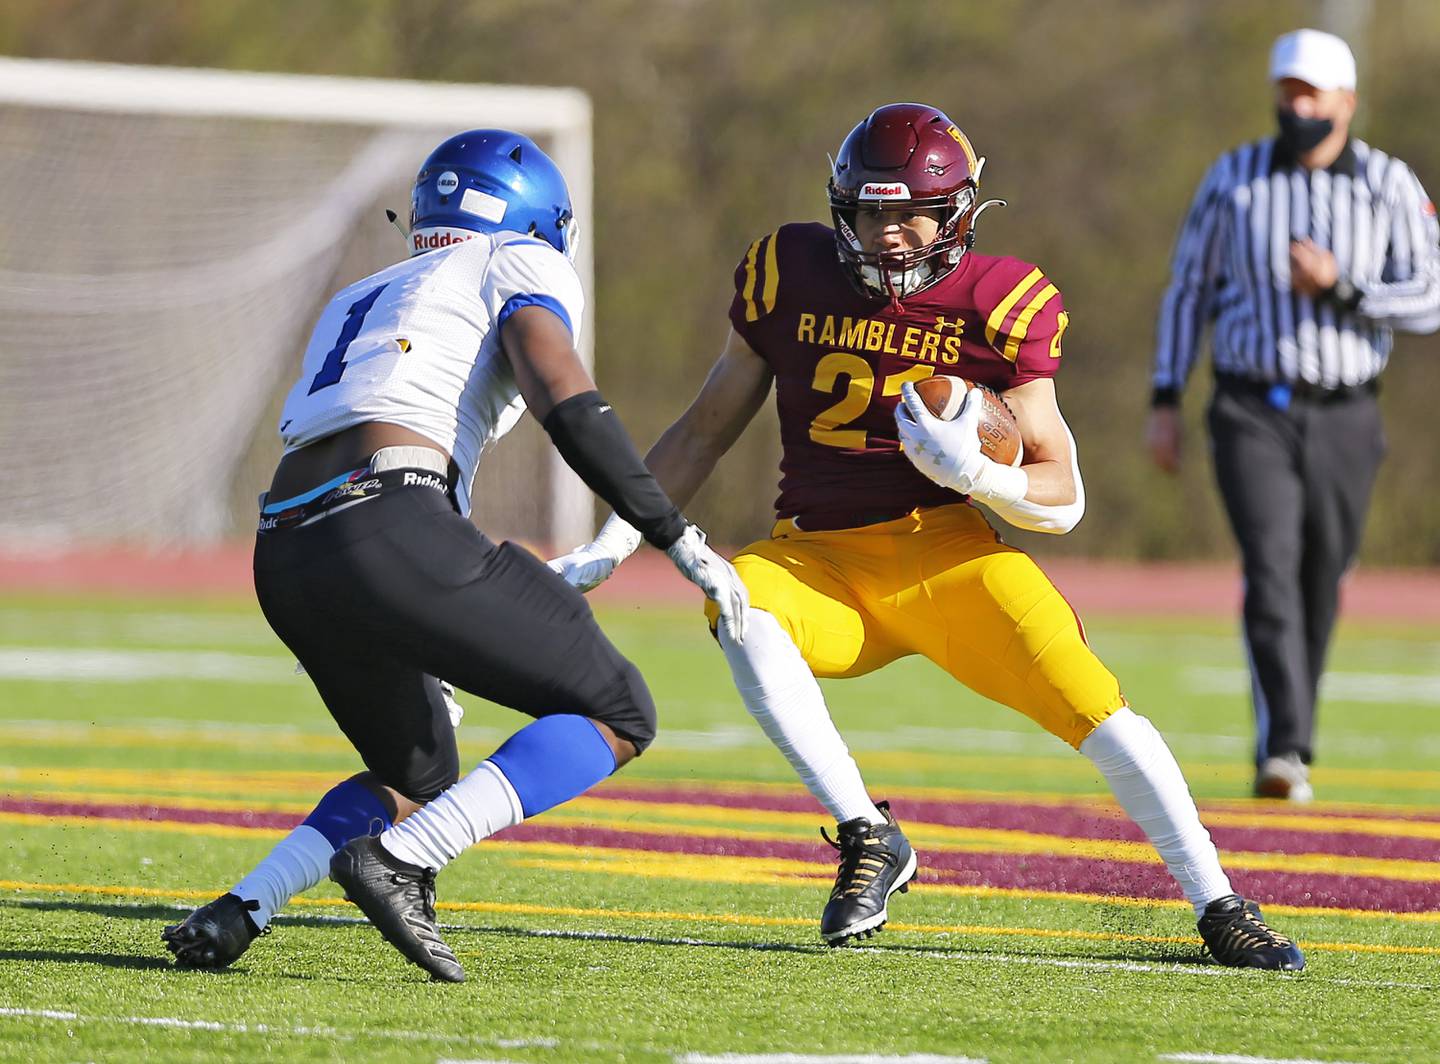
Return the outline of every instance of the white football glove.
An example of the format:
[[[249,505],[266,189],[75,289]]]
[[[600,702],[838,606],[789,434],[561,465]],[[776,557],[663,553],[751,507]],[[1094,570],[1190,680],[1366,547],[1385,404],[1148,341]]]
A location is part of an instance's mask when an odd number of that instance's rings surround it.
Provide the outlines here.
[[[925,476],[939,485],[983,501],[1011,505],[1023,499],[1029,487],[1028,476],[1023,469],[1000,465],[983,454],[978,434],[983,402],[977,388],[970,389],[957,416],[951,420],[941,420],[931,413],[910,382],[901,388],[902,400],[895,412],[899,438],[906,457]]]
[[[641,534],[617,515],[611,515],[593,542],[576,548],[569,553],[548,561],[547,565],[568,583],[583,593],[593,589],[609,577],[617,566],[632,554],[643,540]]]
[[[665,551],[682,574],[704,592],[718,606],[721,624],[734,643],[743,643],[748,605],[748,593],[733,566],[708,546],[704,532],[693,524],[688,524],[683,535]]]

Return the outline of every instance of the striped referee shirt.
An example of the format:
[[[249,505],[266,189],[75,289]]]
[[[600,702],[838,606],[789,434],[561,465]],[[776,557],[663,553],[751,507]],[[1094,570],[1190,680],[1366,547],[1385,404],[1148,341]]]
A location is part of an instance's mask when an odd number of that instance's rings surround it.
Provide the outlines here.
[[[1203,329],[1212,320],[1215,373],[1259,381],[1331,389],[1365,384],[1383,371],[1393,343],[1393,329],[1425,333],[1440,328],[1440,234],[1434,206],[1407,164],[1352,138],[1330,168],[1310,171],[1298,164],[1274,138],[1251,143],[1223,155],[1210,169],[1199,188],[1178,237],[1169,284],[1159,314],[1153,383],[1155,404],[1175,403],[1198,357]],[[1335,289],[1312,299],[1290,289],[1290,242],[1306,237],[1335,254],[1340,280]]]

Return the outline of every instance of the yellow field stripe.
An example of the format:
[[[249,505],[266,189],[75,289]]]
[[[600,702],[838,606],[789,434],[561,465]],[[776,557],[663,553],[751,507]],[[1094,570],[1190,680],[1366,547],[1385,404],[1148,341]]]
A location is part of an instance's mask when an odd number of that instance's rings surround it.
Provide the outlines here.
[[[1058,295],[1058,288],[1051,282],[1045,286],[1027,305],[1018,317],[1008,337],[1002,354],[1005,359],[1014,363],[1018,357],[1019,348],[1027,334],[1030,323],[1036,315],[1050,300]]]
[[[1123,814],[1108,792],[1081,793],[1064,791],[1006,790],[918,785],[906,785],[905,798],[956,802],[977,801],[1025,804],[1055,803]],[[1305,805],[1310,816],[1294,813],[1294,806],[1248,798],[1209,798],[1200,802],[1201,812],[1231,811],[1265,819],[1267,810],[1299,820],[1319,821],[1329,813],[1393,815],[1407,813],[1440,814],[1440,805],[1318,800]],[[591,793],[602,794],[607,787],[630,789],[700,789],[741,796],[764,794],[783,796],[803,796],[809,793],[800,783],[770,781],[710,780],[622,775],[610,778]],[[1435,788],[1440,794],[1440,773],[1426,773],[1435,777]]]
[[[1246,813],[1204,810],[1201,818],[1207,826],[1264,829],[1270,828],[1315,833],[1357,834],[1387,837],[1440,840],[1440,822],[1336,816],[1324,817],[1297,815]]]
[[[812,831],[815,817],[811,814],[582,797],[548,813],[553,820],[616,831],[646,832],[694,837],[736,837],[759,841],[795,841],[799,833]],[[1081,838],[1037,833],[1016,829],[954,827],[908,820],[905,831],[917,849],[945,852],[975,852],[1056,856],[1157,865],[1162,861],[1148,842]],[[1303,872],[1373,877],[1412,882],[1440,882],[1440,862],[1394,858],[1368,858],[1326,854],[1282,854],[1234,850],[1222,852],[1222,859],[1229,868]],[[736,825],[768,825],[774,828],[792,827],[790,832]],[[678,819],[664,819],[666,813]]]
[[[119,819],[78,816],[59,816],[10,812],[0,812],[0,823],[37,827],[65,826],[86,828],[92,831],[101,826],[126,831],[152,831],[162,833],[231,838],[279,838],[287,834],[287,830],[211,823],[194,823],[175,821],[153,821],[134,819]]]
[[[312,800],[288,801],[256,797],[253,792],[262,788],[253,786],[245,797],[200,797],[189,785],[175,788],[179,793],[128,791],[50,789],[36,785],[24,791],[0,791],[0,798],[82,803],[127,804],[165,809],[196,809],[222,811],[284,812],[300,815],[312,811]],[[1261,829],[1272,828],[1305,833],[1366,835],[1380,837],[1440,840],[1440,822],[1353,817],[1326,817],[1209,811],[1201,816],[1206,825]],[[698,815],[721,822],[784,823],[798,817],[797,835],[812,833],[819,814],[696,805],[684,807],[689,817]],[[1117,819],[1126,817],[1118,805],[1108,804],[1085,810],[1089,814]],[[333,785],[334,775],[317,776],[313,789],[317,794],[327,783]],[[571,805],[592,800],[615,803],[601,792],[572,801]],[[228,783],[212,789],[226,794],[246,788]],[[286,792],[302,790],[297,786],[271,784],[265,788]],[[670,803],[638,803],[645,809],[654,809]],[[1084,799],[1078,799],[1068,805],[1082,804]]]
[[[880,767],[912,775],[917,767],[962,773],[979,772],[995,773],[1001,766],[1029,774],[1091,779],[1096,775],[1093,765],[1083,757],[1053,758],[1019,755],[954,755],[921,751],[894,750],[870,752],[863,755],[867,768]],[[1422,770],[1356,769],[1323,767],[1311,775],[1316,785],[1343,784],[1440,793],[1440,772]],[[1254,767],[1236,763],[1191,763],[1185,772],[1192,781],[1203,778],[1243,782],[1247,788],[1253,776]]]
[[[490,902],[436,902],[435,908],[441,911],[605,919],[622,919],[767,927],[813,927],[818,922],[814,919],[733,913],[711,913],[653,910],[632,910]],[[1085,931],[1073,929],[1034,928],[981,925],[921,924],[891,922],[886,925],[889,931],[908,933],[1013,936],[1066,939],[1083,941],[1161,943],[1201,945],[1198,935],[1170,936]],[[214,891],[168,890],[153,888],[0,880],[0,890],[48,894],[74,893],[117,897],[210,898]],[[1354,952],[1440,956],[1440,947],[1341,942],[1303,942],[1303,948],[1309,951]],[[297,897],[291,904],[332,908],[348,905],[343,899],[326,897]]]
[[[918,848],[942,852],[1029,854],[1040,856],[1064,856],[1121,863],[1158,864],[1161,860],[1148,843],[1078,839],[995,829],[967,829],[910,823],[906,828]],[[1222,850],[1222,862],[1231,869],[1266,870],[1369,877],[1408,882],[1440,882],[1440,863],[1410,860],[1357,858],[1323,854],[1280,854]],[[0,812],[0,822],[37,827],[63,825],[90,828],[102,824],[126,831],[146,831],[220,837],[281,837],[282,829],[216,824]],[[625,833],[654,833],[696,838],[727,838],[759,842],[796,841],[793,833],[740,828],[731,823],[725,826],[691,825],[623,816],[613,821],[573,814],[562,807],[549,813],[548,822],[600,828]],[[798,817],[804,814],[771,814]]]
[[[987,319],[985,332],[987,343],[993,344],[1006,318],[1023,295],[1038,281],[1044,276],[1037,266],[1019,282],[994,309]]]
[[[56,785],[81,789],[89,785],[111,789],[143,788],[152,793],[176,792],[180,794],[241,792],[288,793],[324,790],[338,783],[340,775],[335,772],[297,771],[273,771],[215,772],[204,770],[168,770],[164,771],[102,768],[10,767],[0,767],[0,784]]]
[[[0,725],[0,737],[7,746],[73,747],[77,746],[136,747],[144,748],[173,747],[180,736],[187,746],[230,750],[243,749],[295,752],[340,752],[353,754],[353,748],[345,737],[280,731],[274,733],[249,729],[116,727],[79,725],[64,734],[53,726],[19,725]]]
[[[672,878],[716,882],[752,882],[748,874],[764,872],[770,885],[789,886],[831,881],[829,868],[792,859],[767,857],[684,855],[637,849],[598,850],[561,843],[528,842],[507,844],[519,852],[505,856],[506,862],[522,867],[551,867],[559,870],[605,874],[631,874],[662,879],[667,868]],[[1189,901],[1038,889],[922,882],[918,886],[927,895],[934,893],[961,897],[1035,899],[1150,908],[1191,909]],[[1440,911],[1401,912],[1338,907],[1304,906],[1266,903],[1265,911],[1282,915],[1380,919],[1427,924],[1440,924]],[[694,875],[703,861],[713,865],[704,877]],[[747,878],[730,878],[733,865],[749,866],[733,874]]]
[[[280,801],[248,797],[241,799],[230,797],[217,798],[169,794],[159,795],[122,791],[86,791],[33,789],[25,792],[0,792],[0,799],[25,800],[87,804],[127,805],[138,808],[172,809],[181,810],[191,809],[222,812],[251,812],[306,814],[312,811],[315,801]]]

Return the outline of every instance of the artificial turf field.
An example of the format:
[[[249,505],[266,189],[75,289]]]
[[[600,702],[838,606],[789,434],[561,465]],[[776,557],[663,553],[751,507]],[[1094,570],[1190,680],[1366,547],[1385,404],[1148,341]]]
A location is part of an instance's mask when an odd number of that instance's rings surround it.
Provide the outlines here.
[[[826,685],[833,709],[877,795],[890,797],[922,860],[916,889],[892,900],[890,927],[859,949],[821,946],[816,925],[834,867],[817,829],[825,820],[734,697],[723,661],[692,609],[604,607],[600,620],[648,677],[661,710],[661,736],[651,751],[593,794],[477,847],[440,876],[441,918],[470,978],[463,986],[432,984],[394,953],[325,882],[289,908],[230,972],[176,972],[160,946],[159,929],[226,888],[358,761],[250,603],[0,598],[0,1060],[791,1061],[1440,1061],[1440,629],[1343,627],[1323,707],[1316,804],[1298,809],[1246,800],[1249,712],[1240,648],[1231,622],[1088,618],[1091,641],[1120,677],[1130,701],[1171,739],[1238,890],[1263,901],[1268,919],[1302,942],[1310,966],[1294,976],[1229,970],[1201,962],[1191,913],[1085,760],[1017,715],[977,699],[921,660],[903,661],[867,678]],[[461,755],[472,766],[522,719],[464,696]]]

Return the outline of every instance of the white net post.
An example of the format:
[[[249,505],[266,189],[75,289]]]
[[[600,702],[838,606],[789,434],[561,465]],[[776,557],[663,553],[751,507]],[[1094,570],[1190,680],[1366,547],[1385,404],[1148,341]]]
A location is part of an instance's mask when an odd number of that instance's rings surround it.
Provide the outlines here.
[[[551,152],[567,178],[583,229],[591,222],[591,116],[588,98],[579,90],[260,74],[0,58],[0,190],[8,207],[0,218],[0,450],[8,456],[0,482],[0,546],[57,548],[123,542],[204,544],[245,529],[249,515],[235,512],[236,476],[257,437],[279,454],[269,417],[296,370],[315,313],[334,289],[403,256],[403,241],[383,223],[382,206],[408,210],[410,181],[424,156],[439,140],[462,129],[496,125],[525,132]],[[593,509],[590,495],[534,428],[512,434],[486,462],[476,486],[476,512],[488,532],[568,546],[590,537]],[[592,361],[594,260],[584,239],[577,259],[590,311],[581,355]],[[263,483],[242,485],[249,498]]]

